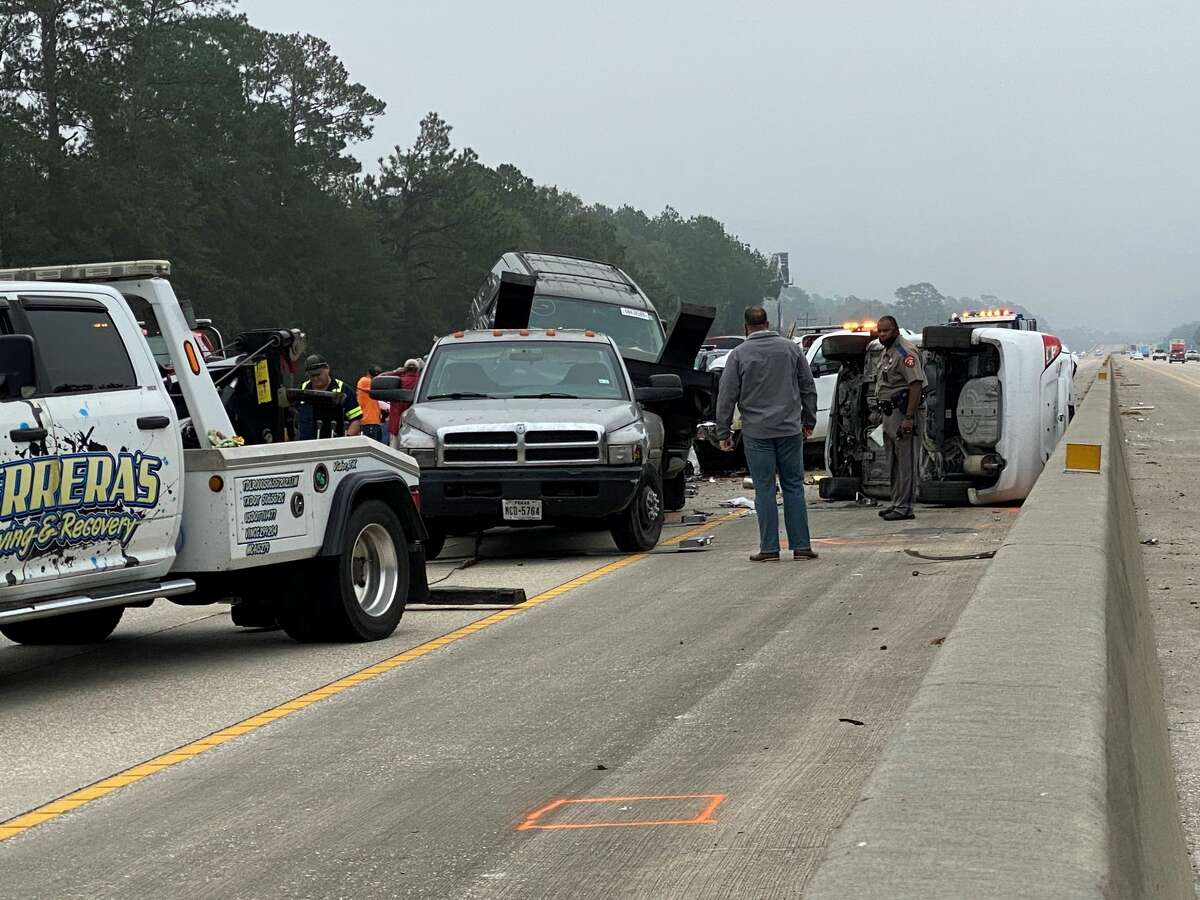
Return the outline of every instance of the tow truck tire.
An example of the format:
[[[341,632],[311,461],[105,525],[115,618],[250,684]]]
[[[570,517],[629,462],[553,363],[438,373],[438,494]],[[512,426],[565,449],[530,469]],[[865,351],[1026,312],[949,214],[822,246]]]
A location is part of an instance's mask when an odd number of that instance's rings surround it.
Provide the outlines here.
[[[643,474],[633,499],[627,508],[610,520],[610,530],[613,540],[621,551],[629,553],[647,552],[657,545],[663,528],[664,516],[661,475],[657,471],[649,470]]]
[[[115,629],[122,617],[124,610],[123,606],[113,606],[42,619],[14,623],[0,627],[0,633],[13,642],[29,645],[73,645],[97,643],[106,639]]]
[[[678,475],[665,481],[663,485],[663,505],[665,510],[672,512],[683,509],[686,504],[686,466]]]
[[[411,577],[406,537],[399,519],[385,502],[368,499],[355,507],[347,520],[341,552],[333,557],[316,560],[309,594],[302,594],[279,609],[278,616],[281,625],[292,638],[301,642],[330,641],[366,642],[386,638],[394,632],[403,614],[409,591]]]

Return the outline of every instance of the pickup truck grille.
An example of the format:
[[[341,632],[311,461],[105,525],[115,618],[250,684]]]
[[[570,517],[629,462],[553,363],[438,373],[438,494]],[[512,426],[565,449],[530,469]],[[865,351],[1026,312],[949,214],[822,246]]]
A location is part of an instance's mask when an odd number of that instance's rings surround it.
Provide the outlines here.
[[[439,464],[447,466],[494,465],[542,465],[560,463],[602,463],[603,434],[600,428],[590,426],[518,427],[507,425],[494,427],[489,426],[443,429],[439,432]]]

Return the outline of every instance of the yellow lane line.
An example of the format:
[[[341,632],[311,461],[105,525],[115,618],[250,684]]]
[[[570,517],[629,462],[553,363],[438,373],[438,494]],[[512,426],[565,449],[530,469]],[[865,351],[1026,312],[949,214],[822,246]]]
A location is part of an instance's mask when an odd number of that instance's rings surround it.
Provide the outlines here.
[[[0,823],[0,843],[39,825],[207,751],[358,685],[376,678],[394,669],[514,616],[647,558],[648,552],[623,557],[533,597],[520,604],[494,613],[442,636],[418,645],[246,719],[17,816]],[[717,526],[742,517],[741,511],[718,517],[703,525],[683,532],[660,543],[668,546],[701,534]]]

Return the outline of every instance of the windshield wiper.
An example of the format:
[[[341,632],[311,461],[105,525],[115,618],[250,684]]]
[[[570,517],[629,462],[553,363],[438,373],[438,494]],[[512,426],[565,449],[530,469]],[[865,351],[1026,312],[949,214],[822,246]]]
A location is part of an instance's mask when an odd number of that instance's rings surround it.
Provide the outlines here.
[[[576,395],[564,393],[548,392],[537,394],[514,395],[513,399],[581,399]]]
[[[90,384],[77,384],[65,383],[55,387],[53,392],[57,394],[96,390],[95,386]]]
[[[487,394],[474,392],[454,392],[450,393],[439,394],[426,397],[426,401],[473,399],[496,399]]]

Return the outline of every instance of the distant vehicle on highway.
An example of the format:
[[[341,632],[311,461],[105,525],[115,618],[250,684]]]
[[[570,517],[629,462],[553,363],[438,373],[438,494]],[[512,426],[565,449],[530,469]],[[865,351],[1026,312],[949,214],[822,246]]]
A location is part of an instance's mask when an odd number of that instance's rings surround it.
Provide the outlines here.
[[[1178,362],[1182,364],[1187,362],[1186,349],[1186,344],[1185,340],[1173,339],[1169,342],[1168,359],[1169,363]]]
[[[1136,351],[1131,355],[1131,359],[1136,360],[1144,360],[1145,358],[1144,354],[1140,351]]]
[[[968,503],[979,505],[1017,501],[1028,495],[1073,415],[1073,362],[1057,337],[1014,325],[1015,318],[996,326],[987,316],[964,316],[960,322],[925,328],[920,343],[928,384],[924,405],[925,434],[920,453],[917,500],[929,503]],[[890,464],[884,453],[878,418],[873,409],[873,389],[883,347],[868,335],[851,334],[832,337],[826,343],[825,356],[842,362],[829,421],[826,455],[830,477],[820,483],[823,499],[852,499],[859,493],[881,499],[890,496]]]
[[[1166,351],[1160,347],[1154,349],[1151,354],[1151,361],[1166,361],[1168,357]]]
[[[1200,361],[1200,351],[1192,350],[1188,350],[1185,357],[1186,361]]]
[[[607,525],[617,546],[625,552],[643,552],[657,545],[663,526],[664,425],[661,418],[643,406],[678,401],[684,394],[678,375],[654,375],[652,386],[636,388],[612,337],[591,331],[523,328],[457,332],[436,342],[399,431],[400,446],[420,464],[421,512],[428,534],[426,556],[436,558],[448,535],[468,535],[499,526],[562,525],[585,522]],[[383,377],[374,379],[371,392],[385,399],[409,399],[393,394],[400,379]]]

